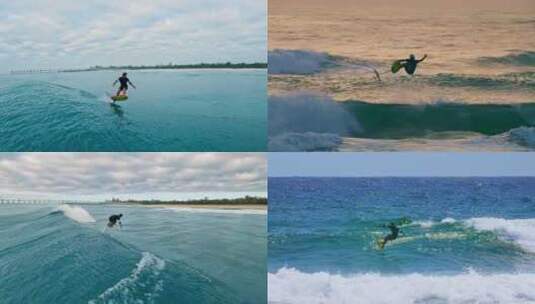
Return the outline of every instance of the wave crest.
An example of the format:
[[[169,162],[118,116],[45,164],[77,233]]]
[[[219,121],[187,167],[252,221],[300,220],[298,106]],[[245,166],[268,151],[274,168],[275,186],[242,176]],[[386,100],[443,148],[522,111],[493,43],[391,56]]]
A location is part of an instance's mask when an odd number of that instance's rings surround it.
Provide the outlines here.
[[[535,148],[535,127],[520,127],[510,130],[508,133],[508,137],[511,142],[518,144],[525,147],[531,148]]]
[[[535,229],[535,219],[507,219],[486,217],[488,218],[473,218],[466,221],[466,224],[480,231],[491,231],[497,233],[499,237],[507,241],[511,241],[528,251],[535,252],[535,235],[533,232]]]
[[[498,57],[483,57],[477,60],[482,64],[487,65],[500,64],[504,65],[523,66],[535,66],[535,51],[525,51],[523,52],[512,53],[504,56]]]
[[[329,66],[335,66],[335,62],[331,60],[330,56],[326,53],[322,53],[318,52],[301,50],[284,50],[279,49],[268,52],[268,74],[311,74],[316,73]]]
[[[65,216],[77,222],[82,223],[91,223],[96,222],[96,221],[88,211],[81,207],[77,206],[72,206],[64,204],[57,207],[57,210],[62,212]]]
[[[269,97],[268,114],[270,118],[269,127],[269,147],[271,151],[332,150],[342,142],[340,136],[349,135],[359,131],[360,125],[356,118],[342,105],[325,96],[309,94],[294,94],[296,95],[278,96]]]

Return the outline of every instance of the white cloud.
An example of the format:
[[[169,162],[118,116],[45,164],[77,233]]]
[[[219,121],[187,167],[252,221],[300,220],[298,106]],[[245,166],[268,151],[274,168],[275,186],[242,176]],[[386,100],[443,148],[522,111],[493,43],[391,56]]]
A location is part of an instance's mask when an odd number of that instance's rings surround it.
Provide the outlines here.
[[[234,193],[238,192],[251,193],[266,193],[266,162],[264,154],[254,153],[5,153],[0,155],[0,194],[19,194],[74,195],[127,194],[131,195],[151,193],[172,193],[217,192]]]
[[[265,0],[190,0],[186,1],[172,0],[140,0],[136,1],[118,0],[113,1],[97,0],[88,2],[57,0],[21,0],[0,4],[0,54],[8,55],[0,59],[0,70],[32,68],[57,68],[86,67],[90,65],[156,64],[169,62],[182,63],[189,63],[223,61],[265,61],[267,38],[267,5]]]

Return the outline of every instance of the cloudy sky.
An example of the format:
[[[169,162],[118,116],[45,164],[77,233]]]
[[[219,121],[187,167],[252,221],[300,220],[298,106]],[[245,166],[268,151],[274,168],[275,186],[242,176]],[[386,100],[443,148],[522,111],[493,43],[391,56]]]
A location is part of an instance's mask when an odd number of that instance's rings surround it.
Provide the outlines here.
[[[97,65],[157,64],[162,63],[237,62],[265,62],[267,37],[267,0],[261,0],[113,0],[74,1],[70,0],[16,0],[18,1],[0,1],[0,72],[18,69],[53,68],[73,68]]]
[[[143,198],[180,199],[210,197],[233,197],[247,195],[266,195],[266,162],[264,154],[254,153],[0,153],[0,196],[32,198],[88,199],[93,200],[108,199],[112,196],[123,198]]]

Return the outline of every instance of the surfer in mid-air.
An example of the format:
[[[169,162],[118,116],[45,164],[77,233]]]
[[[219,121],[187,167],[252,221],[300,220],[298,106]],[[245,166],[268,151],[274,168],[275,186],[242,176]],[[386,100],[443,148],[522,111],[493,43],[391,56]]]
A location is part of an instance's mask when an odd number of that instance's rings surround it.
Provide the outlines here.
[[[126,72],[124,72],[121,77],[114,81],[113,85],[114,87],[117,83],[118,81],[120,84],[120,86],[116,94],[116,96],[121,96],[126,95],[128,88],[128,84],[132,85],[133,88],[137,88],[135,86],[129,79]]]
[[[119,215],[112,215],[109,217],[109,221],[107,225],[110,228],[114,227],[117,224],[122,228],[121,220],[122,214],[117,214]]]
[[[397,239],[399,235],[400,230],[396,225],[395,223],[391,222],[390,224],[385,227],[389,228],[391,231],[391,233],[386,236],[381,240],[380,240],[377,242],[380,249],[384,249],[385,246],[388,241],[391,241]]]
[[[416,59],[414,55],[412,53],[409,58],[396,61],[394,64],[399,66],[395,69],[393,65],[393,70],[394,74],[398,70],[402,68],[404,68],[405,72],[410,75],[412,75],[415,73],[418,63],[419,63],[423,61],[427,58],[427,54],[426,54],[420,59]]]

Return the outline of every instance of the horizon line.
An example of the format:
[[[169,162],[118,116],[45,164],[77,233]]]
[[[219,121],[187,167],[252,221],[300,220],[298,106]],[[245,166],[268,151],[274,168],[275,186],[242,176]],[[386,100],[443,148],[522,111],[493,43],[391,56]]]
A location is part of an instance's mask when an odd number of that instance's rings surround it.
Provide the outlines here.
[[[381,176],[377,175],[373,176],[374,175],[367,176],[361,175],[357,176],[347,175],[334,176],[324,175],[326,176],[312,175],[307,176],[301,175],[277,175],[273,176],[268,174],[268,178],[501,178],[505,177],[526,178],[535,178],[535,175],[441,175],[437,176],[427,175],[387,175]]]

